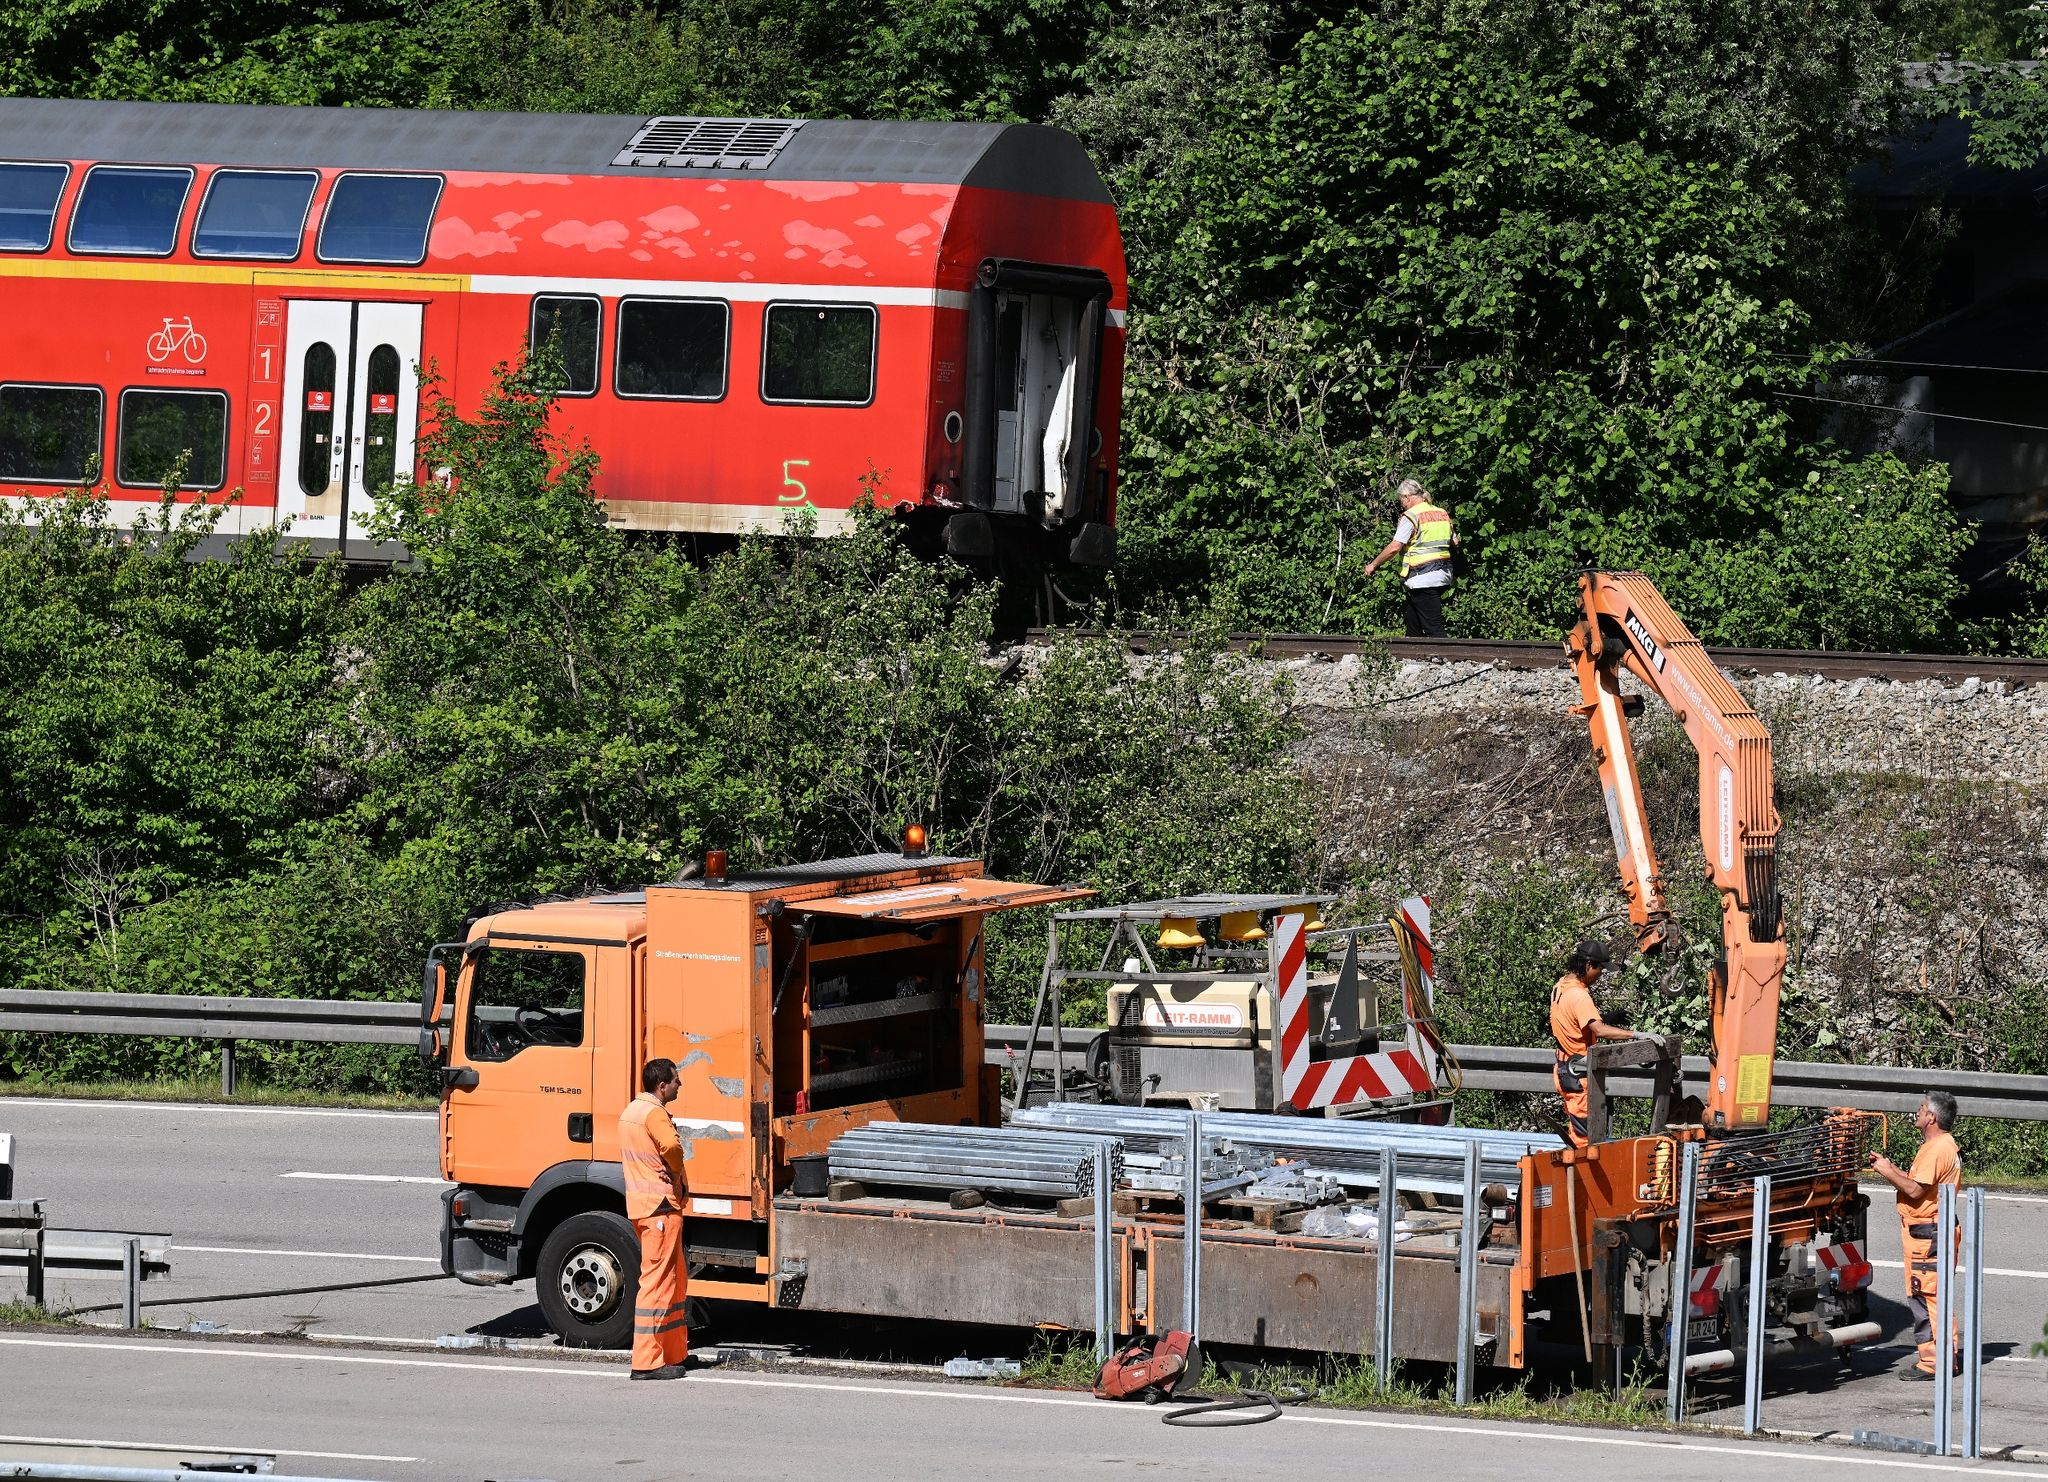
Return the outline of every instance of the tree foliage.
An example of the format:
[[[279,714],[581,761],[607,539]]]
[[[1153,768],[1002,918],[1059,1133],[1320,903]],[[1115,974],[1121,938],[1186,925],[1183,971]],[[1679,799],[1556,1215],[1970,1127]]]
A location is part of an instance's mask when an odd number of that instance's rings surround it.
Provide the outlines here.
[[[91,493],[49,504],[42,526],[0,525],[0,765],[9,811],[0,880],[10,950],[0,986],[360,997],[409,997],[420,952],[493,900],[669,879],[714,843],[742,865],[892,849],[908,821],[926,822],[935,845],[1029,878],[1095,880],[1121,893],[1300,882],[1308,822],[1283,695],[1229,654],[1214,628],[1133,676],[1115,638],[992,657],[994,589],[959,569],[916,560],[890,520],[870,510],[842,540],[758,536],[705,563],[610,527],[592,490],[597,457],[549,430],[551,366],[509,366],[481,408],[465,415],[429,389],[424,457],[448,482],[388,490],[377,533],[407,542],[411,562],[348,595],[334,561],[315,568],[279,559],[274,535],[244,539],[224,562],[189,560],[216,512],[168,503],[160,527],[126,541]],[[19,1040],[0,1049],[16,1072],[189,1071],[192,1047]],[[318,1074],[381,1085],[408,1074],[402,1056],[337,1061]],[[1022,963],[1030,925],[991,936],[991,965]],[[281,1052],[267,1061],[277,1075],[314,1076],[314,1063]]]

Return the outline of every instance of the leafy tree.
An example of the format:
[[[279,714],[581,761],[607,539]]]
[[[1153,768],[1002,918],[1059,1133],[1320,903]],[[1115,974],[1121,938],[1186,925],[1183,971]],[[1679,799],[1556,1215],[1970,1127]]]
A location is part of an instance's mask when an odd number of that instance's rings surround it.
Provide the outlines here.
[[[1741,170],[1689,156],[1735,146],[1701,139],[1727,124],[1664,98],[1675,119],[1616,105],[1591,57],[1558,42],[1509,58],[1489,38],[1368,17],[1313,29],[1270,92],[1250,99],[1198,149],[1191,192],[1137,193],[1126,207],[1134,235],[1159,245],[1135,337],[1126,439],[1128,547],[1141,595],[1210,588],[1252,622],[1284,627],[1381,627],[1398,599],[1392,582],[1368,588],[1358,572],[1392,526],[1386,495],[1401,474],[1419,472],[1458,515],[1476,567],[1452,604],[1453,619],[1475,633],[1553,632],[1581,565],[1638,567],[1682,587],[1705,551],[1783,549],[1818,572],[1784,494],[1824,465],[1804,451],[1787,402],[1827,367],[1789,262],[1798,234],[1773,183],[1808,144],[1760,134]],[[1712,594],[1731,613],[1746,593]]]
[[[322,737],[333,720],[336,695],[331,644],[341,593],[337,569],[282,558],[270,533],[234,540],[219,560],[194,559],[217,525],[220,507],[166,502],[137,532],[113,527],[102,498],[84,494],[42,502],[35,526],[18,506],[0,506],[0,894],[20,985],[33,978],[37,940],[85,944],[94,956],[95,980],[112,987],[123,979],[122,933],[130,911],[194,884],[258,868],[284,853],[330,778]]]
[[[161,0],[142,6],[110,0],[70,0],[59,6],[32,0],[0,0],[0,94],[229,103],[394,105],[420,95],[437,64],[424,44],[410,0],[360,0],[347,4],[300,4],[293,0],[231,0],[224,4]]]

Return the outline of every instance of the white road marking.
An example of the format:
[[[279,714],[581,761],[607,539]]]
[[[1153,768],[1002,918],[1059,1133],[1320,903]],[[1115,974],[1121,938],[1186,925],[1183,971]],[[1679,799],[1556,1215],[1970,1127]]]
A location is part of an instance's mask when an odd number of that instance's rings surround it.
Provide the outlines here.
[[[378,1183],[423,1184],[447,1187],[448,1181],[436,1177],[378,1174],[304,1171],[295,1171],[279,1174],[279,1178],[292,1179]]]
[[[215,1112],[230,1114],[419,1120],[437,1120],[437,1113],[359,1109],[340,1109],[279,1106],[245,1106],[167,1101],[115,1100],[83,1100],[55,1097],[0,1097],[0,1104],[19,1106],[40,1106],[64,1109],[93,1108],[136,1110]]]
[[[1287,1413],[1291,1423],[1442,1434],[1448,1432],[1485,1438],[1559,1442],[1567,1446],[1598,1446],[1669,1451],[1683,1449],[1780,1466],[1793,1457],[1816,1464],[1954,1474],[1953,1461],[1834,1454],[1815,1448],[1707,1441],[1679,1436],[1651,1438],[1580,1429],[1558,1432],[1515,1423],[1449,1423],[1433,1416],[1411,1420],[1314,1413],[1295,1408]],[[476,1373],[575,1377],[622,1383],[616,1365],[565,1364],[525,1361],[492,1362],[317,1353],[198,1343],[122,1343],[97,1340],[0,1336],[0,1345],[144,1353],[164,1357],[197,1357],[460,1370]],[[1068,1407],[1152,1421],[1158,1412],[1144,1406],[1107,1406],[1091,1397],[960,1387],[938,1388],[837,1382],[830,1380],[698,1373],[688,1383],[751,1388],[814,1390],[823,1386],[845,1393],[922,1401],[941,1400]],[[2042,1481],[2040,1467],[1971,1466],[1970,1474]]]
[[[1986,1200],[2030,1204],[2048,1204],[2048,1195],[2031,1195],[1995,1192],[1987,1190],[1985,1194]],[[1872,1196],[1874,1201],[1879,1196],[1895,1192],[1889,1184],[1880,1182],[1866,1185],[1859,1183],[1859,1190]]]
[[[88,1447],[117,1450],[138,1450],[184,1451],[337,1460],[405,1463],[419,1461],[417,1457],[379,1454],[341,1453],[324,1451],[292,1450],[259,1445],[195,1443],[183,1441],[126,1441],[17,1435],[0,1435],[0,1444],[11,1444]]]
[[[1985,1267],[1984,1274],[1992,1276],[2048,1280],[2048,1271],[2028,1270],[2009,1268]],[[1874,1259],[1868,1263],[1875,1267],[1897,1270],[1904,1270],[1904,1263],[1900,1261],[1882,1260]]]
[[[426,1256],[259,1248],[219,1247],[174,1243],[174,1250],[179,1253],[202,1253],[278,1257],[286,1257],[383,1262],[411,1262],[439,1264],[439,1258]]]

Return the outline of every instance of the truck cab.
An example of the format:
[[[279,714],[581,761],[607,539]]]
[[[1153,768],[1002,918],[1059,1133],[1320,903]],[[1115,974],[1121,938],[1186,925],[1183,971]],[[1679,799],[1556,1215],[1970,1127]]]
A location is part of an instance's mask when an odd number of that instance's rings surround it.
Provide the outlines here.
[[[443,1270],[470,1284],[501,1285],[532,1278],[547,1321],[571,1346],[618,1347],[629,1334],[639,1247],[625,1213],[616,1124],[649,1058],[674,1059],[683,1089],[670,1110],[684,1148],[688,1197],[684,1239],[693,1296],[770,1302],[776,1265],[770,1204],[790,1180],[792,1158],[822,1152],[839,1133],[877,1119],[994,1126],[1001,1120],[995,1071],[983,1063],[982,923],[994,911],[1073,900],[1087,891],[988,880],[977,861],[907,853],[856,857],[727,876],[718,862],[699,877],[628,892],[498,910],[474,919],[463,942],[435,946],[423,974],[421,1050],[440,1076],[440,1169],[447,1181],[441,1242]]]

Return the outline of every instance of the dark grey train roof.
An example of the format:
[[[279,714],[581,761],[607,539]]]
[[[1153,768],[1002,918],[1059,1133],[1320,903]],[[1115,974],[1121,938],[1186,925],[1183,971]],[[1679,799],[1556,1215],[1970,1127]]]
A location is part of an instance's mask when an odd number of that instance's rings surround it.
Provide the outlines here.
[[[1036,125],[830,120],[807,120],[766,170],[652,168],[612,163],[647,122],[647,117],[0,98],[0,158],[555,174],[598,174],[647,178],[739,178],[956,184],[1107,203],[1108,193],[1077,139],[1061,130]]]

